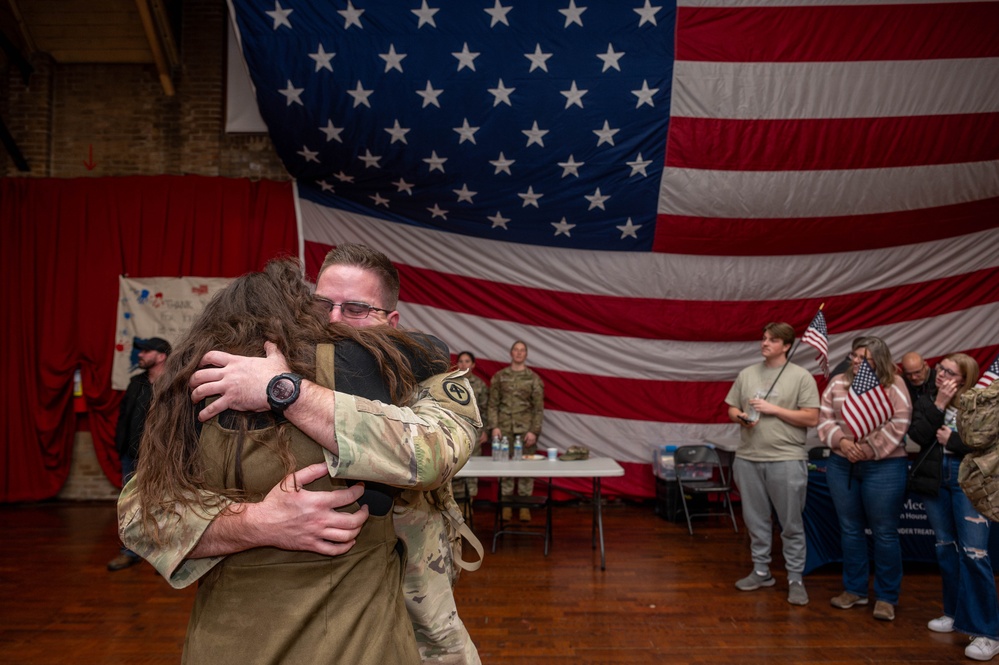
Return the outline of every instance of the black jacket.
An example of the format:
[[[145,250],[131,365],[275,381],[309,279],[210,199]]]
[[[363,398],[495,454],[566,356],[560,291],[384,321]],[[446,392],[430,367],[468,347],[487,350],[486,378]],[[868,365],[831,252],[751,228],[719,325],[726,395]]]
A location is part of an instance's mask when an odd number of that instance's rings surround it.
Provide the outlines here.
[[[944,452],[936,437],[936,433],[944,423],[945,413],[937,408],[934,402],[937,392],[935,384],[933,388],[918,399],[914,404],[911,423],[908,432],[908,437],[921,448],[910,474],[909,489],[915,493],[936,497],[941,483]],[[957,432],[952,432],[946,444],[946,449],[958,457],[962,457],[970,451]]]
[[[144,428],[146,418],[153,395],[153,388],[146,372],[142,373],[132,378],[121,403],[115,438],[116,449],[120,457],[138,458],[139,446]]]

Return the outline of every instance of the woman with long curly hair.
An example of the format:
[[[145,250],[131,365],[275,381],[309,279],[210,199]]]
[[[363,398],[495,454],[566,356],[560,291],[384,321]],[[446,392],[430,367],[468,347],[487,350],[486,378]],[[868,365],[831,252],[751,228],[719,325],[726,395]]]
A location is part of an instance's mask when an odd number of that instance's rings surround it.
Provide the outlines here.
[[[850,364],[845,373],[832,379],[822,395],[818,430],[819,438],[833,451],[827,462],[827,482],[840,527],[843,556],[843,593],[830,600],[833,606],[842,609],[868,604],[869,564],[866,531],[869,527],[873,536],[875,619],[889,621],[894,619],[902,578],[902,560],[898,531],[901,509],[905,497],[908,463],[903,440],[911,418],[911,406],[907,389],[894,364],[888,346],[878,337],[861,337],[853,341]],[[858,441],[842,414],[854,378],[864,363],[869,364],[892,407],[893,415]]]
[[[337,389],[357,393],[366,387],[369,398],[402,403],[415,391],[418,376],[445,370],[446,357],[399,331],[386,327],[364,330],[329,324],[326,311],[313,299],[294,261],[270,262],[264,272],[243,275],[216,296],[176,346],[159,383],[145,432],[135,490],[145,498],[140,515],[144,528],[158,538],[174,524],[167,517],[192,510],[208,513],[221,501],[258,502],[291,471],[324,461],[323,449],[276,413],[243,413],[227,411],[201,425],[197,419],[201,405],[192,404],[188,383],[204,355],[212,350],[260,357],[265,339],[274,343],[285,357],[292,372],[322,384],[335,369]],[[380,515],[373,510],[348,553],[335,557],[263,547],[227,556],[201,580],[188,629],[184,662],[243,663],[315,662],[388,663],[420,663],[420,658],[400,587],[404,569],[390,511]],[[312,490],[332,490],[346,485],[345,481],[326,476],[306,486]]]
[[[956,425],[960,396],[975,384],[979,373],[978,363],[965,353],[954,353],[937,362],[934,386],[916,401],[908,435],[921,449],[911,471],[910,490],[922,495],[928,519],[936,537],[936,554],[942,579],[943,615],[928,622],[928,628],[936,633],[958,631],[974,637],[965,652],[968,657],[977,660],[989,660],[999,652],[999,606],[988,549],[990,537],[990,520],[977,512],[958,483],[958,472],[962,459],[972,450],[964,444]]]

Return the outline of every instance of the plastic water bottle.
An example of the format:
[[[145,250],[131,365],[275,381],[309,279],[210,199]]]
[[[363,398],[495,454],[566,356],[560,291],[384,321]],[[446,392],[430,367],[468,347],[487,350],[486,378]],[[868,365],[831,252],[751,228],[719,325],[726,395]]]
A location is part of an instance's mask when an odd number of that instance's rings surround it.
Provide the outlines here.
[[[509,459],[510,452],[510,448],[508,438],[505,436],[503,436],[501,444],[501,460],[505,461]]]
[[[499,435],[494,435],[492,441],[491,445],[492,461],[501,461],[501,441]]]
[[[514,444],[513,453],[513,461],[519,461],[523,459],[523,446],[522,441],[520,435],[516,435]]]

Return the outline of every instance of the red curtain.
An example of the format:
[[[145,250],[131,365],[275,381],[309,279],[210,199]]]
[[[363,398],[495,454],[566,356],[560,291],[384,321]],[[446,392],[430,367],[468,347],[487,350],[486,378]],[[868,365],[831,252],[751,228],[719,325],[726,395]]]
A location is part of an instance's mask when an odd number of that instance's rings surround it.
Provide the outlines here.
[[[68,477],[76,419],[72,405],[73,371],[79,366],[98,460],[111,481],[120,484],[120,466],[112,445],[120,395],[110,387],[119,273],[135,277],[168,276],[232,277],[260,268],[272,257],[299,253],[291,182],[262,182],[193,176],[153,176],[149,177],[58,179],[0,179],[0,294],[0,378],[2,382],[0,452],[0,502],[38,500],[56,495]]]

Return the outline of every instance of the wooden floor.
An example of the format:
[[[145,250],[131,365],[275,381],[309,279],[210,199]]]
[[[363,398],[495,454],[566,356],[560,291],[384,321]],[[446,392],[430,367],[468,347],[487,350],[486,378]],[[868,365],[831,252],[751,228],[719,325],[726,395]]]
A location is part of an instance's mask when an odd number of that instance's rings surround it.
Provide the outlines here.
[[[941,614],[937,571],[929,567],[907,567],[896,621],[888,623],[873,620],[870,607],[844,611],[830,607],[828,600],[841,590],[839,567],[828,566],[804,579],[812,601],[806,608],[788,605],[782,572],[776,587],[750,592],[737,592],[732,583],[749,571],[747,537],[719,519],[698,523],[692,538],[684,526],[658,519],[650,505],[612,503],[604,509],[607,534],[607,571],[600,571],[598,555],[590,546],[590,511],[587,506],[561,505],[555,509],[554,543],[549,557],[543,557],[541,539],[508,535],[478,572],[463,574],[457,589],[458,607],[485,663],[680,663],[705,664],[784,663],[964,663],[965,635],[938,635],[925,629],[926,621]],[[0,506],[0,663],[35,664],[178,663],[194,590],[173,591],[145,564],[112,574],[104,569],[117,547],[114,507],[111,503],[56,503]],[[489,549],[493,516],[488,506],[476,507],[476,532]]]

